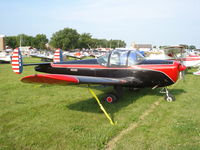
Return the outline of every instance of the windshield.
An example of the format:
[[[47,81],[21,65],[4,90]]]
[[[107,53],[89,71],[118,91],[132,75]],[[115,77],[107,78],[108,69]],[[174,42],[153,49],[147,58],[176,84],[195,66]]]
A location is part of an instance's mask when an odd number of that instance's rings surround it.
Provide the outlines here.
[[[110,58],[110,66],[126,66],[127,61],[127,57],[128,51],[122,51],[116,50],[112,52]]]
[[[100,65],[113,67],[117,66],[115,67],[123,67],[135,65],[144,60],[144,58],[139,52],[130,50],[114,50],[110,53],[106,53],[108,54],[102,56],[97,59],[97,60]]]
[[[143,55],[136,51],[131,51],[128,58],[128,66],[136,65],[137,64],[145,59],[144,56],[141,56]]]
[[[97,61],[100,65],[107,66],[108,60],[110,53],[106,53],[106,54],[98,58]]]

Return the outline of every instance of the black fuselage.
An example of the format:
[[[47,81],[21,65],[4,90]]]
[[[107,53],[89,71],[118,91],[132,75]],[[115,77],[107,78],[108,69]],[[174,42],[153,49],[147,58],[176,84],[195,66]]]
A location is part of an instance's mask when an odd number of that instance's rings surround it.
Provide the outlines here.
[[[113,78],[125,78],[130,80],[129,84],[125,86],[142,87],[152,87],[156,86],[161,87],[170,85],[174,83],[174,81],[167,75],[161,71],[149,69],[141,67],[139,66],[149,66],[153,64],[154,65],[169,65],[173,64],[173,61],[159,60],[144,60],[141,62],[137,64],[135,68],[133,68],[126,66],[105,66],[103,67],[99,65],[96,59],[90,59],[86,60],[82,60],[70,61],[60,63],[48,64],[39,65],[35,67],[35,70],[39,72],[44,72],[46,73],[59,74],[75,75],[84,76],[102,77]]]

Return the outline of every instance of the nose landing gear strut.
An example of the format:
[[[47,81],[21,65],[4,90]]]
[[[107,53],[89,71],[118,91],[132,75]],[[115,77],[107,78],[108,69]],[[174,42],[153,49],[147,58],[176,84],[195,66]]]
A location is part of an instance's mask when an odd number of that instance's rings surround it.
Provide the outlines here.
[[[170,102],[175,101],[175,97],[170,93],[169,92],[167,88],[165,86],[160,92],[160,93],[164,93],[165,94],[164,99],[168,102]]]

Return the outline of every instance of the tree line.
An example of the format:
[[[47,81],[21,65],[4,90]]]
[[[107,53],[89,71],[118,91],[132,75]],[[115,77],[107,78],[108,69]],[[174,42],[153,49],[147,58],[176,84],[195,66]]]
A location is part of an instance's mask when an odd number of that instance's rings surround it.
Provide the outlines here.
[[[179,44],[179,46],[181,46],[185,49],[190,49],[191,50],[196,49],[196,46],[192,45],[183,44]],[[159,46],[160,49],[162,49],[170,46]],[[156,48],[156,47],[157,46],[153,47]]]
[[[20,34],[16,36],[6,36],[5,40],[6,46],[7,46],[14,49],[15,48],[21,46],[29,46],[39,49],[46,49],[45,44],[48,43],[48,39],[47,39],[46,35],[42,34],[37,34],[35,37],[26,35],[24,34]]]
[[[5,40],[6,44],[6,46],[8,46],[14,49],[15,48],[21,46],[29,46],[33,47],[37,49],[47,49],[46,44],[49,42],[50,48],[52,49],[56,48],[60,48],[64,50],[74,49],[79,48],[79,49],[98,48],[102,47],[103,48],[108,48],[125,47],[126,45],[125,41],[119,40],[114,40],[100,39],[92,38],[92,35],[90,33],[86,33],[80,34],[74,29],[70,28],[64,28],[64,29],[54,33],[51,38],[50,41],[48,39],[45,34],[37,34],[35,37],[26,35],[24,34],[20,34],[16,36],[6,36]]]

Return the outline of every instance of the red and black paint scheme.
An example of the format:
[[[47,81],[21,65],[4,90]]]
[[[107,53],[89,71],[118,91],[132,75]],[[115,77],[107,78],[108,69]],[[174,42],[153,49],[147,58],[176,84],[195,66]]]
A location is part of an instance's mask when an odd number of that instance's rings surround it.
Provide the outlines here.
[[[27,76],[22,78],[22,82],[31,83],[37,83],[60,84],[97,84],[108,85],[113,86],[117,94],[112,93],[108,95],[105,99],[110,103],[116,100],[121,94],[122,87],[140,88],[151,87],[149,88],[161,87],[165,87],[174,84],[177,80],[180,72],[186,69],[186,67],[180,63],[175,61],[167,60],[146,60],[139,52],[131,50],[113,50],[113,51],[97,59],[76,60],[63,62],[57,57],[56,62],[50,63],[21,64],[24,66],[36,65],[35,70],[39,72],[47,73],[49,74],[40,74]],[[58,50],[59,56],[62,56],[61,52],[62,51]]]

